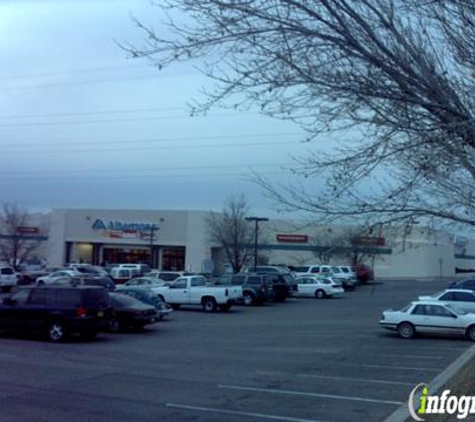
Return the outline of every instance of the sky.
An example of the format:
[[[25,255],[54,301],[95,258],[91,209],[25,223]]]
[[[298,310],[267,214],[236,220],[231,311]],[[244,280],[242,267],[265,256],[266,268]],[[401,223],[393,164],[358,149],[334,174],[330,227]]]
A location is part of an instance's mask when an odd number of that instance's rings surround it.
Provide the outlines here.
[[[293,180],[288,168],[293,166],[292,156],[306,156],[309,146],[302,142],[304,135],[298,125],[268,118],[251,111],[243,112],[216,108],[206,116],[191,117],[186,104],[203,98],[200,89],[210,83],[189,64],[180,64],[159,72],[145,60],[130,59],[118,43],[140,44],[146,35],[133,24],[131,15],[161,31],[158,10],[145,0],[0,0],[0,201],[15,202],[32,211],[46,211],[52,208],[165,209],[220,210],[227,197],[244,194],[255,213],[266,216],[276,216],[276,205],[263,195],[262,189],[250,180],[252,171],[264,175],[277,184],[287,184]]]

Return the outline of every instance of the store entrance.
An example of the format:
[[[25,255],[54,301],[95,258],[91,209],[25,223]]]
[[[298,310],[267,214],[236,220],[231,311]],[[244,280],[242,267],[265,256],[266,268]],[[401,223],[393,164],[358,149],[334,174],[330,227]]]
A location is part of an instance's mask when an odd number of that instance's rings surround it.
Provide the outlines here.
[[[150,263],[150,250],[145,249],[111,248],[104,248],[103,253],[103,260],[105,264],[132,263]]]
[[[185,248],[162,248],[162,263],[161,267],[162,270],[177,271],[183,271],[185,268]]]

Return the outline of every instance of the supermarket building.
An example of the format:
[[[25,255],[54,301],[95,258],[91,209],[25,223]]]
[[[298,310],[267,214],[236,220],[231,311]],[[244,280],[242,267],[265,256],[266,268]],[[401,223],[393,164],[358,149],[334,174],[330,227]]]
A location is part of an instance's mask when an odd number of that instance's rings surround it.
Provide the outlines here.
[[[83,262],[98,265],[127,262],[152,262],[154,268],[206,272],[213,269],[218,272],[223,271],[223,259],[219,246],[210,244],[206,220],[208,211],[75,209],[55,209],[43,216],[43,226],[49,226],[43,250],[48,266],[60,266],[70,262]],[[430,278],[455,276],[457,270],[475,269],[475,241],[465,237],[434,231],[422,226],[414,226],[410,233],[400,234],[383,228],[373,236],[364,238],[369,259],[365,262],[373,267],[378,278]],[[292,265],[319,264],[315,251],[321,248],[313,241],[324,231],[341,231],[349,226],[324,226],[299,224],[291,220],[270,220],[259,225],[259,251],[266,255],[270,263]],[[342,255],[332,257],[332,264],[349,265],[342,248]]]

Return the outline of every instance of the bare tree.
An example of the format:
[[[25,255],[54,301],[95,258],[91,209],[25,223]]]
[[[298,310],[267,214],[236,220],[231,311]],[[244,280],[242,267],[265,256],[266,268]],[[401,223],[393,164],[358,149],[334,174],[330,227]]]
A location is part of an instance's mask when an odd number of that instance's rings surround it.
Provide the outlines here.
[[[475,5],[470,0],[161,0],[159,5],[166,13],[164,36],[141,22],[135,23],[146,32],[146,44],[127,48],[134,57],[148,57],[160,69],[174,62],[198,59],[203,71],[217,82],[205,103],[197,106],[197,110],[205,110],[214,105],[244,107],[257,106],[266,115],[296,121],[308,131],[308,142],[329,132],[341,137],[331,154],[315,153],[296,162],[296,175],[326,181],[325,188],[312,193],[300,186],[276,186],[272,181],[258,177],[257,181],[286,209],[307,211],[328,221],[367,223],[373,221],[411,224],[417,219],[425,222],[457,224],[466,228],[475,226]]]
[[[34,256],[41,244],[40,240],[33,238],[29,235],[22,233],[22,228],[30,227],[30,216],[28,212],[22,209],[16,204],[7,202],[3,204],[2,211],[0,218],[0,259],[12,265],[16,271],[21,264]]]
[[[244,196],[237,197],[231,197],[227,199],[223,209],[221,213],[211,212],[206,221],[208,226],[210,241],[222,247],[226,257],[231,264],[234,272],[239,272],[243,266],[247,264],[252,255],[253,233],[252,227],[245,218],[249,213],[249,206]]]

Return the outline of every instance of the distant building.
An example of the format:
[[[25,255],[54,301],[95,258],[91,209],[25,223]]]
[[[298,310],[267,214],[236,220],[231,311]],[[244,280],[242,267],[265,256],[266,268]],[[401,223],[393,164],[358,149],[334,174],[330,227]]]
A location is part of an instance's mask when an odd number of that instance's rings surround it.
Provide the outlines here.
[[[130,262],[152,263],[154,268],[203,272],[213,268],[218,272],[225,271],[226,263],[218,245],[211,245],[207,236],[206,211],[146,210],[62,209],[54,209],[50,214],[37,216],[38,225],[48,238],[42,251],[49,266],[60,266],[70,262],[83,262],[97,265]],[[475,241],[470,239],[416,225],[406,232],[383,227],[374,229],[371,233],[363,232],[357,227],[301,224],[291,220],[273,220],[260,224],[259,254],[272,264],[301,265],[321,262],[325,258],[330,264],[350,265],[357,254],[367,264],[373,266],[377,277],[384,279],[454,277],[457,270],[475,270]]]

